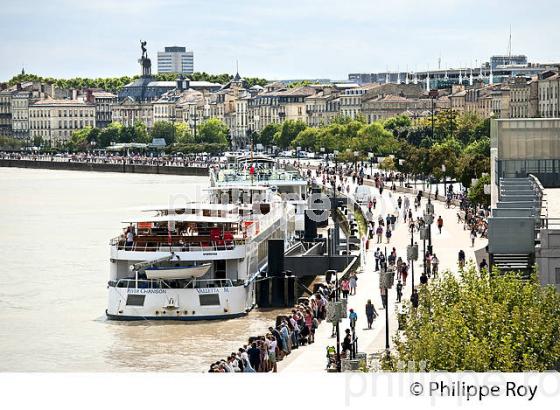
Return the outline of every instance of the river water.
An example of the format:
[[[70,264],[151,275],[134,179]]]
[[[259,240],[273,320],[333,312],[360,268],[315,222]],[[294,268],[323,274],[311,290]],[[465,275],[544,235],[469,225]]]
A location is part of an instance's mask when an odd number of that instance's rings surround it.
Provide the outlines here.
[[[195,177],[0,168],[0,353],[0,371],[206,371],[210,363],[237,349],[245,342],[248,335],[263,334],[278,312],[251,312],[247,317],[233,320],[185,323],[163,322],[112,322],[105,319],[109,257],[109,239],[121,233],[121,221],[128,217],[138,215],[140,206],[167,203],[170,195],[184,194],[193,199],[208,183],[208,177]]]

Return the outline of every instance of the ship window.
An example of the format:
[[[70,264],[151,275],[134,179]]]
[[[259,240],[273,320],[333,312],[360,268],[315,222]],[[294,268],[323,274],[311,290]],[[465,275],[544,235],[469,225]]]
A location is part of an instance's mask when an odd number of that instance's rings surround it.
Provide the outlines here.
[[[199,294],[200,305],[203,306],[219,306],[220,304],[219,294],[201,294],[200,296]]]
[[[128,295],[127,298],[126,305],[129,306],[143,306],[144,304],[145,299],[145,295]]]

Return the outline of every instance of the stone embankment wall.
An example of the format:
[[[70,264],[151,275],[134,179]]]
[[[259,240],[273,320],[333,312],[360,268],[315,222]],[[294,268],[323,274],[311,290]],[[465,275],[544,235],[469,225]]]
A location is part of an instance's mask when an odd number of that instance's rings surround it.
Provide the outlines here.
[[[124,164],[110,163],[97,163],[75,162],[27,160],[5,159],[0,159],[0,167],[12,167],[38,169],[67,170],[84,171],[107,172],[133,173],[195,176],[208,176],[208,168],[198,167],[185,167],[175,166],[153,165]]]

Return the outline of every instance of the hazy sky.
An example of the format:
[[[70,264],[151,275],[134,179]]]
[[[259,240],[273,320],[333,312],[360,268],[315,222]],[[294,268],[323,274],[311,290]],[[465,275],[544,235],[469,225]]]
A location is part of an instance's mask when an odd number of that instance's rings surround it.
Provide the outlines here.
[[[493,54],[507,53],[510,23],[512,27],[512,53],[525,53],[531,61],[560,61],[560,0],[517,1],[477,0],[158,0],[0,0],[0,80],[7,80],[24,66],[27,72],[53,77],[133,75],[139,72],[139,39],[148,40],[148,52],[155,70],[157,64],[156,51],[171,45],[185,45],[195,52],[195,70],[214,73],[235,72],[235,60],[239,60],[240,75],[273,79],[306,78],[346,79],[349,72],[372,72],[386,70],[423,70],[436,68],[441,55],[442,68],[472,65],[485,61]]]

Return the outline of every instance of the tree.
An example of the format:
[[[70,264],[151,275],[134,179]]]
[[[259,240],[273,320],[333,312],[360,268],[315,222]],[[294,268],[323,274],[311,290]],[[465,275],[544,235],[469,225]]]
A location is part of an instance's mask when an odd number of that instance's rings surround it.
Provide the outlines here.
[[[390,172],[391,171],[395,171],[396,169],[395,158],[391,156],[384,158],[379,165],[380,169]]]
[[[182,122],[177,122],[179,123],[175,123],[175,129],[176,143],[181,144],[187,144],[194,143],[194,138],[192,134],[190,129],[186,123]]]
[[[119,142],[121,129],[123,128],[122,124],[117,122],[113,122],[106,127],[101,130],[98,137],[98,145],[102,148],[109,146],[113,143]]]
[[[394,153],[398,147],[398,142],[392,133],[386,130],[380,122],[374,122],[361,128],[358,133],[358,136],[352,140],[351,149],[363,152],[374,152],[378,154],[387,154]]]
[[[212,118],[205,121],[198,127],[197,138],[196,142],[205,143],[227,144],[228,143],[227,139],[228,129],[227,125],[222,121],[216,118]]]
[[[89,136],[93,128],[89,126],[73,131],[68,146],[70,150],[86,151],[89,147]]]
[[[138,121],[134,123],[134,133],[133,142],[139,143],[143,143],[147,144],[151,142],[151,140],[150,136],[147,131],[146,125],[142,122]]]
[[[172,145],[176,140],[176,129],[173,123],[166,121],[156,121],[150,133],[152,139],[157,138],[161,139],[162,138],[164,139],[167,145]]]
[[[119,140],[117,140],[121,143],[132,143],[135,139],[135,130],[134,126],[122,126],[119,130]]]
[[[297,136],[300,132],[304,130],[307,126],[303,121],[299,120],[286,120],[281,127],[280,133],[275,134],[274,140],[275,144],[280,147],[285,148],[289,147],[291,143]]]
[[[21,140],[5,136],[0,136],[0,149],[4,149],[15,150],[21,149],[25,144],[25,142]]]
[[[265,126],[258,137],[256,142],[261,144],[264,146],[268,146],[273,145],[274,140],[274,136],[281,130],[281,125],[277,123],[272,123]]]
[[[292,148],[297,148],[298,146],[305,150],[311,150],[317,152],[319,150],[317,146],[319,142],[319,136],[320,130],[317,128],[313,128],[309,127],[301,131],[294,140],[290,144]]]
[[[426,371],[472,371],[483,372],[496,371],[509,372],[542,371],[554,369],[560,361],[560,294],[552,287],[542,287],[534,274],[529,280],[525,280],[517,273],[479,272],[472,266],[464,271],[459,278],[448,272],[440,279],[419,287],[419,308],[411,308],[404,325],[404,331],[395,338],[396,355],[384,365],[389,370],[396,370],[397,361],[426,363]]]
[[[486,206],[490,205],[490,195],[484,192],[484,185],[489,185],[491,182],[490,177],[487,173],[485,176],[480,177],[474,185],[469,189],[468,196],[469,200],[474,204],[482,205]]]

